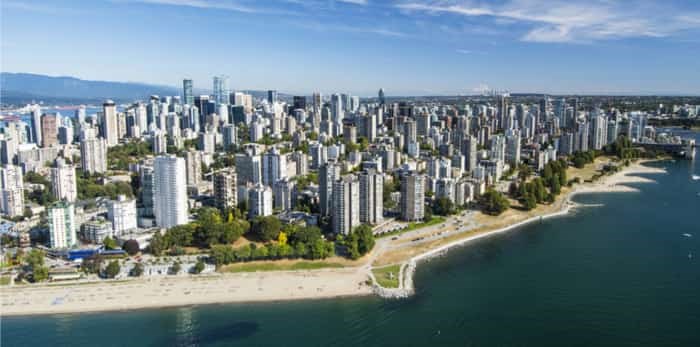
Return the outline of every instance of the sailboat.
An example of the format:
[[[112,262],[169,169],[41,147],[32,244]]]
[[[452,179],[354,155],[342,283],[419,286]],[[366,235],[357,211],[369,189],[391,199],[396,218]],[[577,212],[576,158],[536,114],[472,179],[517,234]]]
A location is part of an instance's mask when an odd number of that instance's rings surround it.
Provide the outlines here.
[[[690,177],[694,180],[700,180],[700,175],[696,175],[694,174]]]

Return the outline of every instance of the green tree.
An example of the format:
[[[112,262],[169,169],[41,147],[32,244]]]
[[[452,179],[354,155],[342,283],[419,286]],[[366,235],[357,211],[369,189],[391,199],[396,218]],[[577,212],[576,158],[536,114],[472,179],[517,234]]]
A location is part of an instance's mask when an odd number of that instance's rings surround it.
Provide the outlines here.
[[[499,192],[492,189],[489,189],[481,198],[481,205],[482,203],[484,213],[491,215],[499,215],[510,207],[509,201]]]
[[[45,266],[39,266],[33,268],[32,276],[33,282],[40,282],[44,281],[49,278],[48,277],[48,268]]]
[[[130,272],[130,275],[134,277],[139,277],[143,274],[144,270],[144,267],[142,263],[136,263]]]
[[[205,266],[204,262],[202,260],[198,260],[193,269],[193,271],[195,274],[199,274],[204,270]]]
[[[119,274],[120,270],[121,269],[118,261],[114,260],[109,263],[105,269],[104,274],[107,278],[114,278]]]
[[[433,211],[436,215],[447,216],[455,213],[455,209],[454,204],[449,198],[445,197],[441,197],[436,200],[434,204]]]
[[[118,247],[117,242],[113,239],[110,237],[108,236],[103,239],[103,244],[105,248],[110,250],[119,248]]]
[[[181,264],[178,262],[176,262],[171,266],[170,271],[171,273],[176,275],[177,274],[181,271]]]
[[[254,238],[261,241],[266,242],[277,239],[280,232],[282,228],[281,223],[279,219],[273,216],[257,216],[253,221],[250,233],[251,233]]]

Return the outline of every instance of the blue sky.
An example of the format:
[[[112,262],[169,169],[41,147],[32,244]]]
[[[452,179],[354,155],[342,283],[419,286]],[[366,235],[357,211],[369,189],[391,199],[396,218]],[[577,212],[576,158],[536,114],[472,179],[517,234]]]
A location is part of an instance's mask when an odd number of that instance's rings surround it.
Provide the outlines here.
[[[579,93],[700,94],[700,1],[588,0],[549,1],[533,0],[466,1],[414,0],[129,0],[51,1],[1,0],[1,71],[77,76],[86,79],[145,82],[178,86],[184,76],[194,79],[195,87],[211,88],[211,77],[216,74],[229,75],[231,89],[276,89],[287,93],[348,92],[360,95],[374,95],[381,86],[391,95],[472,94],[485,87],[516,92]]]

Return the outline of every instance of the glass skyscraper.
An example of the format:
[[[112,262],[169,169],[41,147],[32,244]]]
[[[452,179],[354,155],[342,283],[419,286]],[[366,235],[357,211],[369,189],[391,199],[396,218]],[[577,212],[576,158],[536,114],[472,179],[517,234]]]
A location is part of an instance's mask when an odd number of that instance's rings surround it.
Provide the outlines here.
[[[226,104],[228,100],[229,91],[228,90],[228,76],[213,76],[213,85],[214,101],[218,104]]]
[[[185,104],[194,105],[193,84],[192,80],[190,79],[184,79],[183,82],[183,100]]]

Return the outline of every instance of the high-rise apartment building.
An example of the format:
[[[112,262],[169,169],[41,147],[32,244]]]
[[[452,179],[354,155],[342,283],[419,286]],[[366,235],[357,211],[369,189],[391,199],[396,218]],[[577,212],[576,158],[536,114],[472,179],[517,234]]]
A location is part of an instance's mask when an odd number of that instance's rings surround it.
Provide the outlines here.
[[[424,200],[425,178],[424,176],[415,172],[412,172],[401,176],[401,193],[400,206],[402,219],[408,221],[416,221],[424,219],[424,210],[425,204]]]
[[[74,204],[63,201],[54,204],[47,209],[47,219],[49,227],[49,243],[51,248],[59,249],[64,248],[70,248],[77,244],[76,231],[77,226],[76,224],[74,212]]]
[[[19,166],[9,165],[3,165],[0,169],[0,210],[4,215],[12,217],[24,215],[24,189],[22,171]]]
[[[347,235],[356,227],[360,225],[359,200],[359,183],[357,179],[354,175],[348,175],[333,182],[332,196],[333,202],[332,218],[333,232],[337,234],[342,234]]]
[[[329,162],[320,167],[318,176],[319,178],[319,190],[320,212],[321,216],[329,216],[332,209],[333,182],[340,178],[341,171],[340,167],[341,166],[334,162]]]
[[[128,199],[123,195],[119,195],[117,200],[110,200],[107,205],[108,214],[108,218],[112,225],[112,229],[115,235],[120,236],[127,232],[135,230],[137,227],[137,218],[136,201],[133,199]]]
[[[81,158],[81,163],[83,172],[91,174],[98,173],[105,173],[107,170],[107,144],[104,138],[96,137],[95,131],[83,131],[84,135],[80,142]]]
[[[383,176],[375,170],[370,169],[362,172],[359,176],[359,187],[360,191],[359,195],[360,201],[360,222],[370,224],[378,224],[382,222],[383,218]]]
[[[113,100],[106,100],[103,104],[103,111],[101,117],[101,124],[102,136],[106,139],[108,148],[117,145],[119,142],[119,134],[117,115],[116,106]]]
[[[215,206],[221,210],[233,208],[237,207],[237,175],[234,168],[228,168],[214,173],[213,180],[213,185]]]
[[[51,169],[51,181],[54,195],[57,199],[71,202],[75,202],[77,198],[77,185],[76,170],[74,165],[68,164],[66,162],[61,156],[55,160],[55,165]]]
[[[188,207],[186,185],[187,185],[186,176],[185,159],[171,155],[157,156],[154,161],[154,173],[153,177],[154,193],[154,211],[156,223],[159,227],[166,228],[188,223]]]

